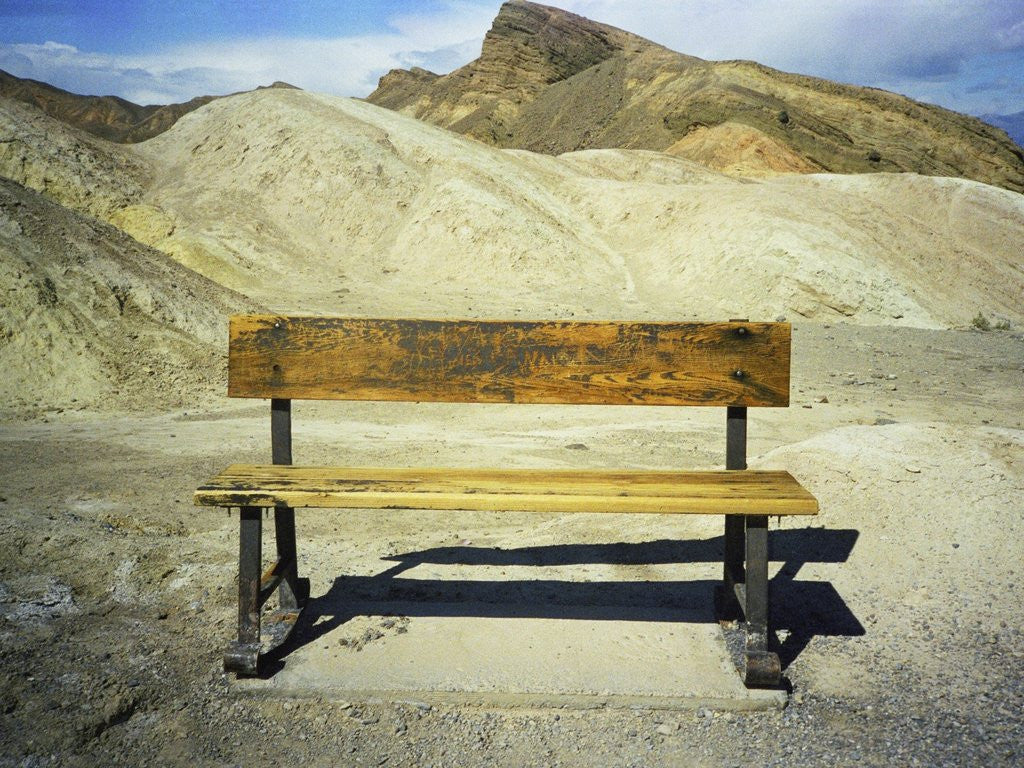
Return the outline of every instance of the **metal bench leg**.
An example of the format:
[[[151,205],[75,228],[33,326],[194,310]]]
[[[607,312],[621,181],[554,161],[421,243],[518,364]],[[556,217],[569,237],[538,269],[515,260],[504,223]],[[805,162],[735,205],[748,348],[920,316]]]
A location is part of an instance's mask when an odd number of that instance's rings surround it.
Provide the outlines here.
[[[297,556],[295,534],[295,511],[290,508],[277,508],[274,515],[276,548],[279,563],[287,564],[278,592],[280,609],[294,611],[303,609],[309,594],[309,579],[299,579],[297,572]]]
[[[272,656],[280,651],[297,626],[310,592],[309,580],[298,578],[297,569],[295,511],[287,507],[274,508],[275,543],[278,557],[267,571],[261,575],[261,548],[262,544],[261,509],[254,507],[242,507],[240,547],[239,608],[239,640],[230,645],[225,657],[225,669],[243,675],[258,675],[260,658]],[[271,399],[271,435],[273,464],[278,465],[291,465],[291,418],[290,399]],[[277,590],[279,606],[261,619],[262,608]]]
[[[741,618],[741,605],[737,597],[737,585],[743,585],[745,581],[744,564],[746,542],[744,517],[739,515],[725,515],[723,584],[716,589],[716,605],[719,622],[732,622]]]
[[[302,611],[309,594],[309,579],[299,579],[297,573],[295,513],[291,507],[275,508],[275,538],[279,564],[283,565],[283,579],[278,590],[280,612]],[[272,460],[275,465],[292,465],[291,399],[271,399],[271,432]]]
[[[257,675],[260,648],[260,637],[262,535],[261,508],[247,506],[240,509],[239,582],[238,640],[230,644],[225,654],[224,661],[225,670],[245,675]]]
[[[746,540],[746,556],[744,610],[746,622],[746,645],[744,653],[744,683],[749,686],[768,686],[777,685],[781,677],[781,664],[777,654],[768,650],[768,575],[767,516],[762,515],[754,516],[745,516]]]
[[[735,515],[726,515],[724,529],[724,558],[723,583],[716,590],[716,611],[721,622],[730,623],[739,619],[743,598],[738,596],[742,591],[745,578],[744,573],[745,541],[745,522],[743,516]],[[747,409],[743,407],[731,407],[727,407],[726,451],[726,470],[746,470]]]

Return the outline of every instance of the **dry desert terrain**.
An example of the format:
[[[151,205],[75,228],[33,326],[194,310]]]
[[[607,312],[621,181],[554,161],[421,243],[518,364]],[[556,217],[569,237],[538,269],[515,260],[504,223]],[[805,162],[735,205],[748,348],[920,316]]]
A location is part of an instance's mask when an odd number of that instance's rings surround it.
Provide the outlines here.
[[[0,231],[2,403],[0,493],[0,766],[205,765],[1017,765],[1024,761],[1021,495],[1024,490],[1024,196],[977,182],[906,174],[737,176],[658,152],[610,149],[550,156],[493,148],[363,102],[276,88],[218,100],[182,117],[169,131],[135,146],[113,146],[10,102],[0,100]],[[225,397],[226,316],[252,310],[362,316],[708,320],[784,318],[794,323],[792,405],[751,414],[750,466],[788,469],[820,499],[818,518],[770,524],[778,628],[789,689],[787,708],[757,713],[624,706],[541,708],[452,701],[261,697],[242,695],[221,670],[221,652],[233,626],[237,519],[190,503],[193,488],[227,463],[269,459],[267,403]],[[296,405],[296,462],[476,466],[715,468],[724,464],[724,415],[717,410],[330,403]],[[672,579],[672,541],[710,550],[721,545],[718,518],[300,512],[300,565],[318,599],[340,578],[384,572],[396,557],[449,549],[512,553],[504,568],[435,562],[432,579],[636,584],[614,596],[563,588],[596,604],[657,600],[656,583]],[[363,617],[330,628],[341,659],[416,633],[417,616]],[[511,587],[484,596],[503,606],[537,595]],[[575,551],[568,561],[543,553]]]

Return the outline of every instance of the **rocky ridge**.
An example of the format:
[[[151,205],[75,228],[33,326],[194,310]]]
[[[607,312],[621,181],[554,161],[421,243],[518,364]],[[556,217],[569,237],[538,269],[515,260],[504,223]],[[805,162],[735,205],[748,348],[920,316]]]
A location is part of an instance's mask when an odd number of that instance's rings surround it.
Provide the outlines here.
[[[140,105],[115,96],[94,96],[74,94],[41,81],[17,77],[0,69],[0,96],[33,105],[52,117],[95,136],[117,143],[134,143],[146,140],[167,130],[182,116],[220,97],[204,95],[193,98],[186,102],[163,105]],[[269,87],[294,88],[287,83],[276,82]]]
[[[747,173],[806,172],[906,172],[968,178],[1024,192],[1024,152],[1002,131],[977,119],[891,93],[782,72],[748,61],[706,61],[671,51],[635,35],[554,8],[520,0],[510,0],[502,6],[476,60],[448,74],[396,70],[384,76],[368,100],[498,146],[556,154],[583,149],[619,147],[658,150],[709,163],[713,168]]]

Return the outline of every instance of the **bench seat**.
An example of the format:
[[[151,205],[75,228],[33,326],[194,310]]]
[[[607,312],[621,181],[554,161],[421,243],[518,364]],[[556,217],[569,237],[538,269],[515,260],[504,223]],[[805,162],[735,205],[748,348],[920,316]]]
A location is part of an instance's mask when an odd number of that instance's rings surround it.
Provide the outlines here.
[[[679,513],[757,515],[812,515],[818,512],[818,501],[786,471],[677,471],[544,469],[350,468],[233,464],[194,492],[196,504],[211,506],[383,508],[543,512],[548,513]]]

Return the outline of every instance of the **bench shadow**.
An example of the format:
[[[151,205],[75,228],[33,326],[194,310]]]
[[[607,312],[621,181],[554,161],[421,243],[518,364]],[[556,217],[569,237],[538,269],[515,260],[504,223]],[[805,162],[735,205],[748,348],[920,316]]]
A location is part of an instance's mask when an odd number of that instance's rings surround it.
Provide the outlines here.
[[[554,579],[476,580],[401,578],[403,574],[425,564],[502,567],[547,567],[581,565],[637,566],[682,563],[722,563],[723,536],[707,539],[667,540],[633,543],[545,545],[507,549],[464,546],[430,548],[384,557],[395,565],[373,576],[339,575],[325,595],[310,599],[292,640],[275,655],[280,662],[294,649],[314,642],[356,616],[399,614],[410,616],[514,618],[552,618],[572,620],[715,622],[713,591],[720,581],[708,579],[680,581],[569,581]],[[770,603],[774,645],[785,669],[815,636],[862,636],[866,630],[830,582],[799,580],[795,578],[804,563],[839,563],[847,561],[860,533],[856,530],[802,529],[769,532],[770,561],[783,563],[771,582]]]

